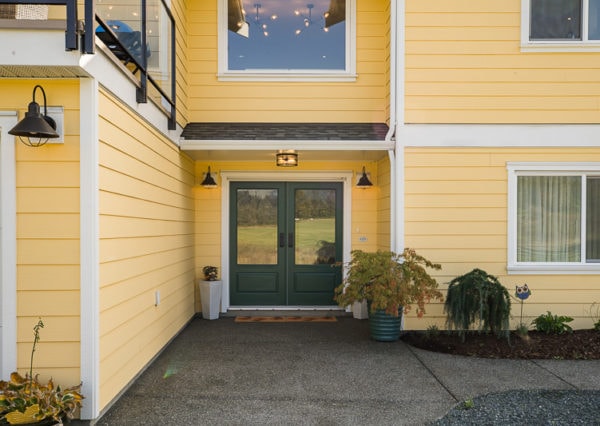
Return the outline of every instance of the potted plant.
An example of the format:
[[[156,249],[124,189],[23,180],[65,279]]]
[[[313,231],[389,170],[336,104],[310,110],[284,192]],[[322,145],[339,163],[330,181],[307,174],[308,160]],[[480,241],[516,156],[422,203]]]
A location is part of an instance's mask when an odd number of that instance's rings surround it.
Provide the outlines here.
[[[433,300],[443,300],[441,292],[437,290],[438,282],[428,274],[426,268],[438,270],[442,267],[430,261],[419,255],[413,249],[407,248],[400,254],[389,251],[365,252],[357,249],[351,252],[352,257],[347,266],[347,275],[342,284],[335,289],[335,301],[341,306],[346,306],[366,300],[369,307],[369,321],[371,336],[374,340],[387,341],[397,340],[400,335],[400,327],[403,313],[407,313],[415,303],[418,317],[422,317],[425,312],[425,304]]]
[[[39,329],[45,326],[40,318],[38,322],[34,327],[34,338],[31,355],[30,370],[23,376],[17,372],[13,372],[8,381],[0,381],[0,425],[22,424],[43,425],[62,425],[63,420],[73,418],[75,412],[82,406],[81,384],[63,389],[59,386],[54,384],[51,378],[46,385],[38,380],[39,375],[33,375],[33,357],[39,337]]]
[[[204,319],[214,320],[219,318],[220,305],[222,289],[222,282],[218,278],[218,268],[215,266],[203,266],[204,280],[201,280],[199,284],[202,309],[202,315]]]

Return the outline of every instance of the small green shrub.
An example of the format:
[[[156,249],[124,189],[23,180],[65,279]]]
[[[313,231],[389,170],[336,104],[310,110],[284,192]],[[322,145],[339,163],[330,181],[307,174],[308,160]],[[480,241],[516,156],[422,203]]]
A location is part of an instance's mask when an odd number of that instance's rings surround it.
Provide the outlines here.
[[[507,338],[509,337],[509,323],[511,303],[508,291],[495,277],[479,269],[475,269],[468,273],[453,279],[449,284],[444,310],[447,314],[447,325],[449,330],[456,329],[464,340],[466,331],[477,322],[479,331],[491,331],[499,337],[502,335]]]
[[[573,321],[573,317],[552,315],[550,311],[547,311],[547,314],[543,314],[534,319],[532,323],[535,327],[537,331],[543,332],[547,334],[562,334],[566,332],[572,332],[572,327],[566,323]]]
[[[440,334],[440,330],[437,325],[433,324],[428,326],[425,332],[425,337],[428,339],[430,339],[438,337]]]

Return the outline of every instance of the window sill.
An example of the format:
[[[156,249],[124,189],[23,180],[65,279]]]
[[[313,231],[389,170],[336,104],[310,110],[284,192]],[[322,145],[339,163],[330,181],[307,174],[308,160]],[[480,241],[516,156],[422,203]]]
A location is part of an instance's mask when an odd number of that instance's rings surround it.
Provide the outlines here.
[[[317,73],[283,72],[279,73],[261,72],[226,72],[217,74],[219,81],[262,81],[285,82],[355,82],[358,76],[354,73]]]
[[[549,51],[554,52],[600,52],[600,41],[589,42],[573,41],[539,41],[535,42],[525,42],[521,43],[521,52],[547,52]]]
[[[532,275],[569,275],[600,274],[600,264],[538,264],[516,265],[508,265],[507,270],[508,274],[517,275],[515,274]]]

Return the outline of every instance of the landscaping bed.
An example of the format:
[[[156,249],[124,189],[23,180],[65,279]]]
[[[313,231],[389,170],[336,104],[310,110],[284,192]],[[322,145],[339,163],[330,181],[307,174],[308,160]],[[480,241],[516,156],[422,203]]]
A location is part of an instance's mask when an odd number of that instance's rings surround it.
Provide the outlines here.
[[[408,331],[402,337],[403,341],[415,347],[431,351],[446,353],[457,355],[491,358],[520,359],[582,359],[587,360],[600,359],[600,331],[592,329],[586,330],[576,330],[560,334],[548,334],[537,331],[529,331],[527,338],[523,338],[511,331],[509,342],[506,338],[497,338],[494,334],[486,333],[468,332],[465,337],[464,342],[457,332],[439,331]]]

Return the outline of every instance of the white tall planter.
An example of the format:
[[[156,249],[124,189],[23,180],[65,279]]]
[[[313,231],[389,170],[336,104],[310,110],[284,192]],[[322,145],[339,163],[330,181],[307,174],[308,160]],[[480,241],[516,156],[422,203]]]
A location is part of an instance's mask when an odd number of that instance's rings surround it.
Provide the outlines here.
[[[219,318],[220,306],[222,290],[222,281],[200,281],[199,283],[202,311],[202,316],[204,319],[213,320]]]
[[[366,300],[364,300],[360,302],[354,302],[352,306],[352,308],[353,318],[358,319],[369,319],[368,305]]]

